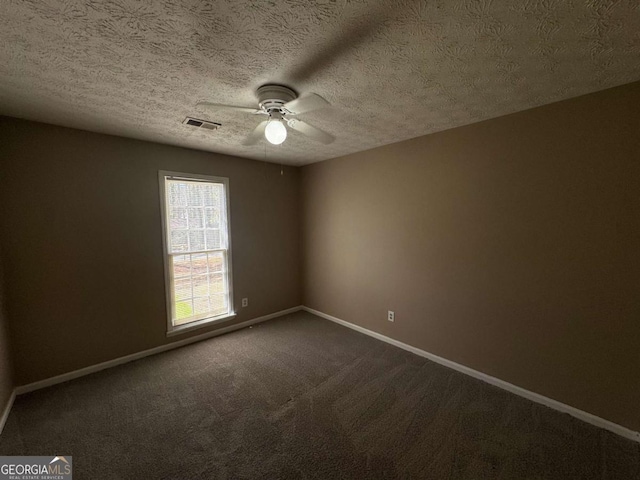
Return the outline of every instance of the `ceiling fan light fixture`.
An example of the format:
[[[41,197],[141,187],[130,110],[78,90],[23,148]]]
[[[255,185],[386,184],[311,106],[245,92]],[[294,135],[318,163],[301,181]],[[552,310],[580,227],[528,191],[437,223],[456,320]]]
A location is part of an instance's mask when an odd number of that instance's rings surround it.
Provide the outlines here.
[[[266,126],[265,131],[265,137],[271,144],[278,145],[282,144],[285,140],[287,136],[287,130],[283,122],[279,119],[271,119]]]

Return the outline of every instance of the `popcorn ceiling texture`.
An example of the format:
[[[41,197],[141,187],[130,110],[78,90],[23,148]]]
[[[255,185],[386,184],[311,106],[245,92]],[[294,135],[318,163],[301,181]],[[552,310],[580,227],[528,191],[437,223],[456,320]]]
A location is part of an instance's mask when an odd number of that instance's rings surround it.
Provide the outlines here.
[[[293,165],[306,164],[534,107],[640,79],[640,3],[636,0],[532,0],[513,2],[482,0],[447,1],[265,0],[202,1],[196,0],[137,1],[131,0],[3,0],[0,4],[0,114],[100,132]],[[286,84],[301,93],[316,92],[332,103],[332,108],[300,117],[338,137],[335,143],[326,147],[293,132],[283,146],[241,146],[242,139],[259,123],[257,117],[223,110],[214,115],[199,112],[194,105],[201,101],[255,106],[255,88],[267,82]],[[223,123],[216,133],[181,125],[187,115]]]

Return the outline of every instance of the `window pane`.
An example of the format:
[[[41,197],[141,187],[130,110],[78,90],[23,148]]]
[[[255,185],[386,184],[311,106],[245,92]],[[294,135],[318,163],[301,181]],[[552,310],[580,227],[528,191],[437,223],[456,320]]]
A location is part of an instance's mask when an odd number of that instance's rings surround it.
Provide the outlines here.
[[[217,249],[221,248],[221,244],[220,231],[216,229],[208,229],[205,231],[206,245],[206,249]]]
[[[174,278],[178,278],[192,275],[191,274],[191,260],[190,255],[178,255],[173,257],[173,266]]]
[[[204,275],[208,273],[208,268],[207,259],[208,253],[201,253],[199,254],[195,254],[191,255],[192,263],[192,275]]]
[[[219,294],[225,292],[225,281],[224,274],[220,273],[209,275],[209,287],[211,294]]]
[[[208,275],[201,275],[193,277],[193,287],[194,297],[204,297],[209,295],[209,288]]]
[[[170,182],[168,192],[168,198],[167,200],[170,206],[187,206],[187,188],[186,184],[179,183],[175,182]]]
[[[226,299],[227,299],[226,295],[219,294],[215,294],[210,297],[212,311],[220,312],[224,312],[228,311],[228,307]]]
[[[210,305],[208,297],[202,297],[200,298],[194,298],[194,315],[201,315],[210,312]]]
[[[192,298],[192,280],[190,276],[186,278],[181,278],[175,279],[174,284],[174,297],[176,301],[186,300]]]
[[[222,204],[221,200],[223,195],[223,186],[220,184],[210,184],[205,187],[204,193],[204,205],[214,207],[218,207]]]
[[[203,206],[203,189],[201,183],[187,183],[188,195],[187,201],[189,206]]]
[[[189,250],[188,245],[188,232],[185,230],[171,230],[170,245],[170,251],[174,253],[182,252],[186,252]]]
[[[170,210],[170,227],[173,231],[173,229],[186,229],[188,225],[187,224],[187,209],[182,207],[171,207]]]
[[[204,211],[205,223],[205,228],[219,228],[219,224],[220,222],[219,217],[219,213],[216,209],[207,207]]]
[[[204,227],[203,219],[204,213],[203,208],[188,208],[188,225],[190,229],[200,229]]]
[[[209,273],[221,272],[224,271],[224,254],[221,252],[213,252],[208,254],[208,269]]]
[[[179,321],[175,323],[178,324],[185,323],[187,322],[180,322],[180,320],[188,319],[193,316],[193,303],[191,299],[188,300],[176,302],[176,319]]]
[[[205,250],[205,239],[204,230],[189,230],[189,251],[201,251]]]

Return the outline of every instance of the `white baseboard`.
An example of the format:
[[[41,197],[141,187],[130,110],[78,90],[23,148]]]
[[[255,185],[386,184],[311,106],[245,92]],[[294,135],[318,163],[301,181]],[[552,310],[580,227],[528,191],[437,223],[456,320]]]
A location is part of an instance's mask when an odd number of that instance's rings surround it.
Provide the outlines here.
[[[0,419],[0,435],[1,435],[7,420],[15,399],[16,395],[15,388],[8,401],[4,407],[1,414]]]
[[[146,357],[181,347],[193,343],[237,330],[284,315],[301,310],[303,306],[297,306],[291,308],[266,315],[218,329],[202,334],[125,356],[56,376],[24,385],[16,387],[15,394],[20,395],[61,383],[97,372],[109,368],[137,360]]]
[[[304,306],[301,309],[313,314],[400,348],[462,373],[480,380],[530,400],[561,412],[569,414],[581,420],[597,427],[602,428],[629,439],[640,442],[640,433],[560,402],[517,386],[473,369],[438,356],[383,335],[308,307]]]

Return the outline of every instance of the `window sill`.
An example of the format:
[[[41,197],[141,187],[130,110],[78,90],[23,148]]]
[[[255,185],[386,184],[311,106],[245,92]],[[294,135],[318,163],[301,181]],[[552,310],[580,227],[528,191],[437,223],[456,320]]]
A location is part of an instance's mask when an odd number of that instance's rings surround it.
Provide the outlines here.
[[[219,323],[223,322],[228,321],[236,317],[236,313],[231,313],[226,315],[208,318],[189,323],[171,328],[171,330],[167,331],[167,337],[178,335],[199,329],[204,328],[213,324]]]

